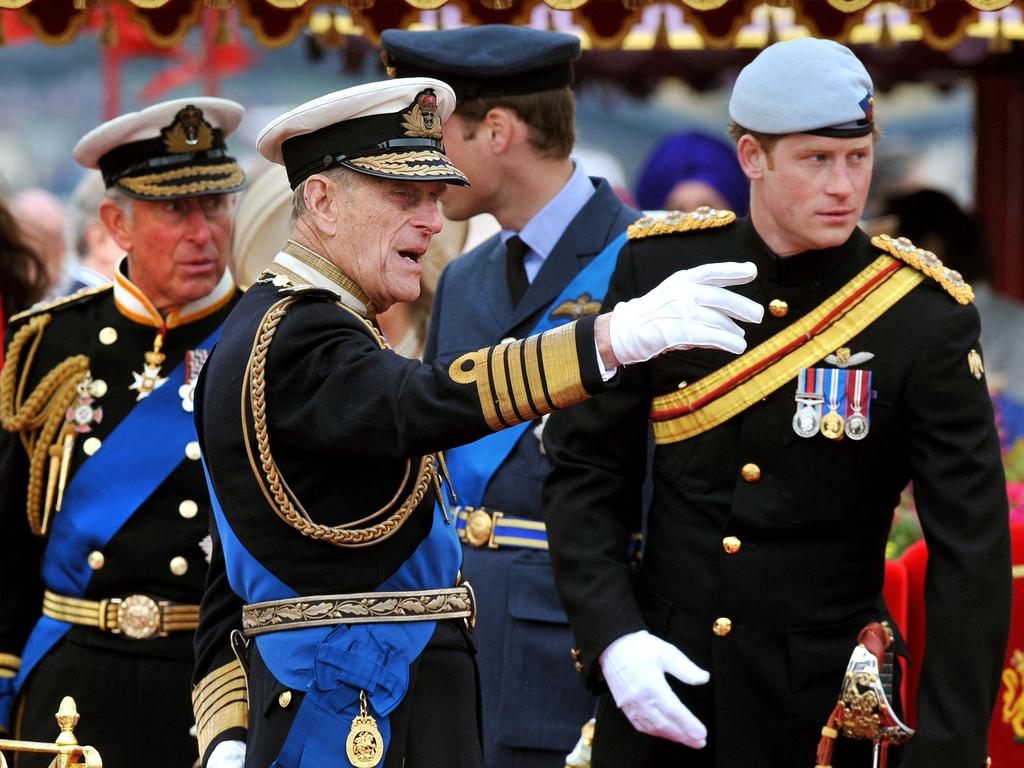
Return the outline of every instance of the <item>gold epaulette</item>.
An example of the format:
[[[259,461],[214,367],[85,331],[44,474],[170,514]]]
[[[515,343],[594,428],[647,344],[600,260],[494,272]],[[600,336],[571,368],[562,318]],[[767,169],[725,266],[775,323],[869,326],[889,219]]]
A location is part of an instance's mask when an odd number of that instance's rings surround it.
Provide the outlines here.
[[[872,238],[871,243],[886,253],[897,258],[935,280],[959,303],[963,305],[971,303],[974,298],[973,290],[960,273],[943,265],[940,259],[932,252],[915,246],[908,238],[902,237],[895,238],[884,234]]]
[[[101,286],[84,288],[72,294],[47,302],[40,302],[28,309],[14,315],[10,319],[11,323],[36,315],[64,307],[77,302],[83,299],[101,294],[112,289],[112,283]]]
[[[723,227],[735,221],[736,215],[731,211],[714,209],[707,206],[702,206],[691,212],[673,211],[662,217],[646,215],[627,228],[628,240],[635,240],[658,235],[679,233]]]
[[[216,737],[232,728],[248,728],[248,695],[245,671],[236,659],[208,673],[193,689],[192,698],[200,755],[204,757],[207,750]]]

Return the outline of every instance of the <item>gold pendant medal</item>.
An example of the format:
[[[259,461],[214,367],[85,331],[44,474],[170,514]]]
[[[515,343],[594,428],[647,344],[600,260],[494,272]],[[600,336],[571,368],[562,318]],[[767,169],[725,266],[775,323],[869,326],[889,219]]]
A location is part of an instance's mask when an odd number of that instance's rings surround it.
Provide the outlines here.
[[[845,392],[846,371],[839,369],[826,369],[826,383],[825,388],[828,393],[826,402],[828,411],[821,420],[820,431],[823,436],[832,440],[840,440],[844,435],[845,420],[839,412]]]
[[[346,742],[346,753],[350,763],[355,768],[375,768],[381,761],[384,755],[384,741],[373,717],[368,714],[366,692],[360,690],[360,713],[353,720]]]
[[[166,358],[164,354],[160,351],[163,343],[164,330],[160,329],[154,341],[153,351],[144,354],[145,363],[142,374],[133,371],[134,382],[128,388],[138,392],[136,400],[141,401],[167,381],[167,377],[161,377],[161,367]]]

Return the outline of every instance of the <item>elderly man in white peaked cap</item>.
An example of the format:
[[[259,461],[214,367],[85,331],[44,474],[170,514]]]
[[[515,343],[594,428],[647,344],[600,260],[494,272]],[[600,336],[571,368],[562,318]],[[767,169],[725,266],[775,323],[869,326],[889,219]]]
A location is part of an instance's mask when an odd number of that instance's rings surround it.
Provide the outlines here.
[[[76,733],[82,742],[96,747],[107,765],[191,765],[197,753],[187,692],[193,662],[192,639],[206,576],[209,502],[192,415],[192,392],[198,372],[239,293],[228,270],[233,194],[244,186],[245,176],[223,142],[242,120],[243,107],[225,99],[196,97],[165,102],[109,120],[86,135],[74,149],[77,162],[100,171],[107,191],[98,215],[123,254],[112,285],[85,290],[12,318],[0,392],[0,475],[5,479],[0,507],[0,725],[12,724],[18,738],[50,742],[55,736],[53,714],[63,695],[73,695],[83,717]],[[49,757],[22,755],[20,765],[46,765]]]
[[[478,768],[482,762],[472,631],[475,609],[472,589],[460,578],[461,549],[449,507],[452,497],[442,450],[574,403],[602,390],[617,366],[695,345],[742,351],[744,334],[735,320],[759,321],[761,308],[722,287],[751,280],[750,265],[725,264],[671,276],[659,289],[600,318],[593,316],[526,339],[423,364],[394,354],[374,318],[393,303],[417,297],[421,257],[442,225],[436,202],[446,184],[465,185],[465,177],[444,154],[441,125],[454,109],[454,93],[445,83],[429,78],[407,78],[349,88],[302,105],[271,123],[260,136],[258,147],[268,159],[285,165],[295,193],[292,237],[239,304],[205,370],[197,398],[197,424],[216,498],[213,567],[198,629],[195,704],[201,746],[206,766],[418,766]]]

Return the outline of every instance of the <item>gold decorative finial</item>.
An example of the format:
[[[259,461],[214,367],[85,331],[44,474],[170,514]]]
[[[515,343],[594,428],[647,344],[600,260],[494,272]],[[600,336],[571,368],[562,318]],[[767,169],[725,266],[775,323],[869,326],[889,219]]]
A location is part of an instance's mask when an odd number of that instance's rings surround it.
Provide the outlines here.
[[[62,700],[58,711],[55,716],[61,731],[55,742],[58,746],[74,746],[79,745],[73,731],[80,718],[75,701],[71,696],[65,696]]]

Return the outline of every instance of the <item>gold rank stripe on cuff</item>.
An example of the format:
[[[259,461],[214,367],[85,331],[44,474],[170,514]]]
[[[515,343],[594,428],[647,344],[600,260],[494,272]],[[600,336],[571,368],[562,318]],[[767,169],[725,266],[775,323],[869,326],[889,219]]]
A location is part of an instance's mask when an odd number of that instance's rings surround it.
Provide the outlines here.
[[[800,369],[810,366],[843,345],[884,313],[924,279],[924,275],[888,255],[882,255],[836,293],[800,320],[715,372],[684,388],[655,398],[650,412],[656,444],[668,444],[684,440],[716,427],[778,389],[797,375]]]
[[[476,384],[482,412],[487,424],[495,431],[526,421],[530,421],[552,411],[587,399],[588,395],[583,385],[576,345],[576,323],[572,322],[538,335],[465,354],[456,359],[449,368],[449,375],[453,381],[462,384]]]
[[[240,663],[236,659],[216,669],[206,676],[193,688],[192,695],[193,711],[195,716],[200,755],[205,755],[209,746],[218,735],[232,728],[247,728],[248,720],[248,699],[246,678]]]
[[[16,676],[21,666],[21,661],[20,657],[10,654],[0,653],[0,678],[11,678]]]

